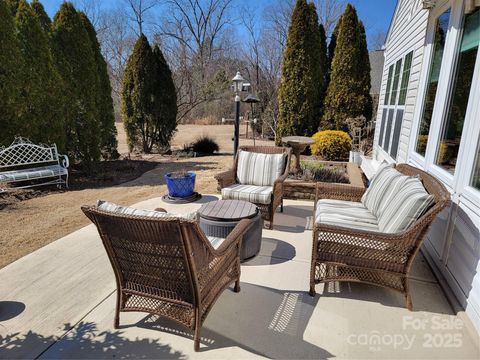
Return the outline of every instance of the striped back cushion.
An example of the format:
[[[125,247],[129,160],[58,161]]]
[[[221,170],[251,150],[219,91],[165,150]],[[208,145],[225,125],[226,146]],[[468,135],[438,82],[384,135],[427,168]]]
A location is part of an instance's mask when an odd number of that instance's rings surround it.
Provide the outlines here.
[[[107,201],[99,200],[97,202],[97,207],[101,210],[119,214],[141,216],[159,218],[170,218],[174,217],[177,218],[181,218],[189,220],[195,220],[197,217],[197,213],[195,212],[183,214],[177,214],[167,213],[151,210],[136,209],[136,208],[118,205]]]
[[[362,197],[361,201],[366,208],[378,218],[384,211],[386,206],[388,205],[404,183],[409,177],[402,174],[393,168],[393,165],[381,166],[372,180],[370,185]]]
[[[286,161],[286,154],[268,154],[240,151],[238,156],[237,179],[240,184],[262,186],[272,186],[277,178],[281,176],[285,169]]]
[[[418,177],[409,177],[403,184],[390,202],[385,208],[383,213],[379,218],[379,228],[381,232],[388,233],[394,233],[403,231],[413,224],[419,217],[433,205],[434,201],[434,196],[429,194],[425,189],[421,181]]]

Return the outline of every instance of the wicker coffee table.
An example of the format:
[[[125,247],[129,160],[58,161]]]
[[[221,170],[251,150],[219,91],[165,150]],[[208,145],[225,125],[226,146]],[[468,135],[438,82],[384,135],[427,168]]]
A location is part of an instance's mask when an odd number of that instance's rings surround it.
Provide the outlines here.
[[[207,236],[212,236],[226,238],[236,225],[243,219],[252,219],[253,225],[244,236],[240,254],[240,258],[242,261],[257,255],[260,249],[261,243],[263,224],[263,220],[257,206],[249,202],[238,200],[218,200],[203,205],[198,211],[199,217],[199,223],[201,228]]]

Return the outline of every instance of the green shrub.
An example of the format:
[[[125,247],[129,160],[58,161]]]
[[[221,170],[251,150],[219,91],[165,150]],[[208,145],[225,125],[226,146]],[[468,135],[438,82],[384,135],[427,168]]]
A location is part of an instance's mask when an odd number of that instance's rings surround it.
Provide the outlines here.
[[[324,130],[316,133],[312,137],[315,143],[311,145],[312,154],[320,156],[323,159],[329,161],[338,161],[348,159],[351,148],[351,137],[345,132],[337,130]]]
[[[204,154],[212,154],[217,151],[218,153],[219,149],[219,146],[214,139],[206,135],[205,135],[198,138],[193,142],[191,146],[193,151],[197,153]]]

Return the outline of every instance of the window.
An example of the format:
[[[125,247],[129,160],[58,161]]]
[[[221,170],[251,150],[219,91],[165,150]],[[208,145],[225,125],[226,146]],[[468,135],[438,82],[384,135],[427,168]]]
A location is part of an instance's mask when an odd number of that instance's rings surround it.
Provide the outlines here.
[[[391,90],[391,83],[393,74],[394,66],[395,65],[391,65],[389,68],[388,79],[387,83],[387,87],[384,101],[384,105],[388,105],[389,101],[390,94]]]
[[[475,160],[474,165],[473,175],[470,184],[475,188],[479,190],[480,190],[480,143],[479,141],[477,148],[477,152]]]
[[[390,101],[390,105],[394,105],[396,104],[397,96],[399,81],[401,67],[402,63],[402,59],[399,59],[396,64],[395,67],[395,74],[393,79],[393,83]]]
[[[404,67],[403,71],[401,84],[400,88],[400,92],[398,104],[401,105],[405,105],[406,98],[408,87],[410,75],[412,60],[413,56],[413,52],[410,52],[405,58]]]
[[[381,122],[378,144],[395,159],[397,155],[405,105],[410,76],[411,67],[413,58],[413,51],[406,55],[404,59],[400,59],[390,66],[388,76],[386,93]],[[402,68],[402,61],[403,63],[403,71]]]
[[[480,8],[474,12],[465,16],[462,38],[458,51],[458,57],[453,85],[449,103],[447,115],[442,125],[440,139],[436,150],[435,163],[443,168],[452,174],[454,173],[463,129],[473,76],[480,40]]]
[[[450,16],[450,8],[437,18],[433,50],[432,63],[431,63],[426,92],[425,101],[417,138],[416,151],[420,155],[425,156],[426,149],[432,117],[433,109],[435,101],[440,71],[444,50]]]

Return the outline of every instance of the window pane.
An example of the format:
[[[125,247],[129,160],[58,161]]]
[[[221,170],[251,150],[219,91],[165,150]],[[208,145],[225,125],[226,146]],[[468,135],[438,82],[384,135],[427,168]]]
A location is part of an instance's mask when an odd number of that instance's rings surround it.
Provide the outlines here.
[[[476,160],[475,158],[473,175],[471,182],[471,185],[476,188],[480,190],[480,141],[477,148]]]
[[[399,141],[401,130],[403,118],[403,115],[404,111],[400,109],[397,109],[397,112],[395,118],[395,122],[392,139],[392,145],[390,150],[390,154],[393,159],[396,159],[399,145]]]
[[[398,105],[405,105],[406,98],[408,87],[410,74],[413,55],[413,52],[410,52],[405,58],[404,67],[403,71],[399,97]]]
[[[476,10],[475,12],[465,16],[464,26],[455,75],[449,106],[446,119],[443,125],[439,144],[437,148],[435,163],[439,165],[448,171],[453,174],[455,169],[459,147],[468,103],[480,38],[480,10]]]
[[[450,8],[438,18],[436,26],[432,62],[427,85],[424,108],[420,123],[416,147],[416,152],[425,157],[425,153],[434,105],[440,71],[447,33],[450,14]]]
[[[397,95],[399,82],[400,72],[402,63],[402,59],[401,59],[399,60],[398,60],[395,66],[395,74],[394,76],[392,89],[390,101],[390,105],[395,105],[397,99]]]
[[[384,105],[388,105],[390,94],[391,88],[391,84],[393,73],[394,67],[392,64],[389,68],[388,78],[387,83],[387,87],[384,101]]]

